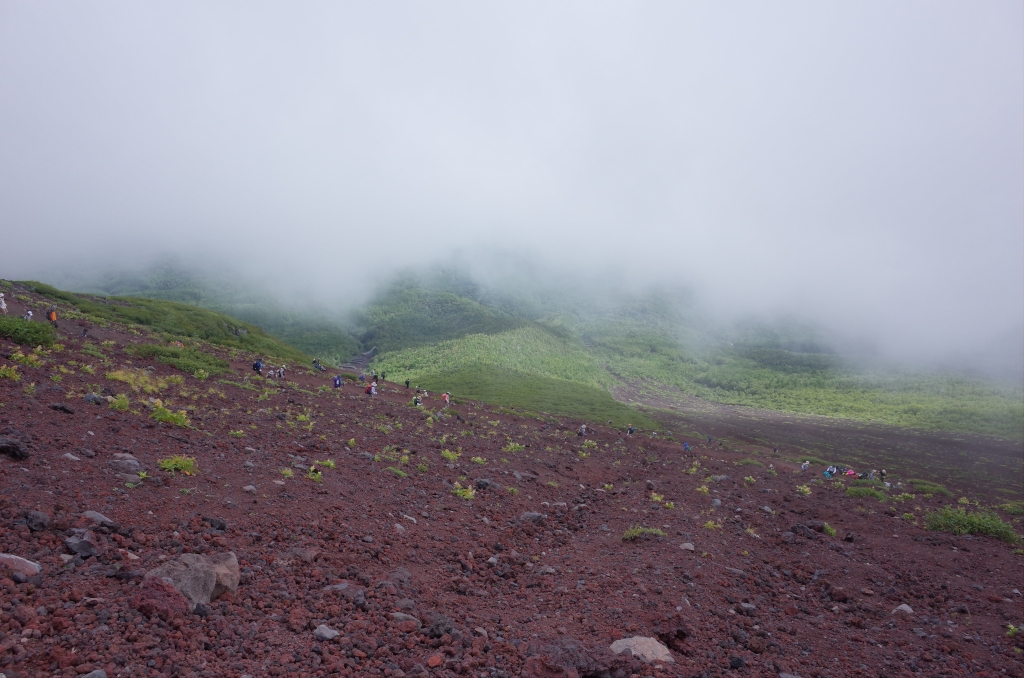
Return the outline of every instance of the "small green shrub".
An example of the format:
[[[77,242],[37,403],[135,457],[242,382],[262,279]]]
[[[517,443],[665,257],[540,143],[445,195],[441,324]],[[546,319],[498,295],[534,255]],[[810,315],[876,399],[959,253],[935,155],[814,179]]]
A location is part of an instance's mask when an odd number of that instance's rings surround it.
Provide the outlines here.
[[[336,467],[336,462],[332,459],[329,459],[321,461],[314,461],[315,464],[328,468],[332,469]]]
[[[19,350],[12,353],[9,357],[12,361],[26,366],[38,368],[43,366],[44,362],[36,352],[24,353]]]
[[[831,537],[836,537],[837,531],[826,522],[823,527],[824,533]]]
[[[736,465],[741,466],[750,465],[763,467],[764,465],[763,463],[757,460],[753,459],[745,458],[747,459],[742,459],[736,462]]]
[[[797,492],[802,495],[810,495],[812,492],[808,485],[801,485],[796,487]]]
[[[519,492],[518,488],[513,487],[510,487],[506,488],[509,493],[514,496],[518,494]]]
[[[444,449],[440,454],[442,457],[450,462],[455,462],[460,458],[461,454],[457,452],[451,452],[450,450]]]
[[[501,449],[507,453],[512,453],[522,451],[526,449],[525,445],[519,444],[511,441]]]
[[[995,507],[1011,515],[1024,515],[1024,501],[1008,501]]]
[[[632,541],[649,536],[658,537],[663,537],[667,536],[663,530],[656,528],[645,527],[637,525],[628,529],[623,533],[622,538],[623,541]]]
[[[323,478],[322,472],[314,466],[309,468],[305,476],[306,478],[318,483],[322,482]]]
[[[852,487],[847,489],[846,494],[849,496],[856,498],[866,498],[871,497],[876,499],[880,502],[884,502],[886,498],[884,493],[872,487]]]
[[[54,343],[55,331],[48,323],[26,321],[18,317],[10,316],[0,317],[0,338],[4,338],[25,346],[40,346],[49,347]]]
[[[281,468],[280,471],[281,475],[285,477],[286,478],[292,478],[294,474],[294,473],[291,469],[285,468]]]
[[[0,378],[7,378],[11,379],[15,381],[20,381],[21,376],[18,372],[17,366],[2,366],[0,369]]]
[[[245,433],[241,430],[230,430],[229,435],[233,437],[240,438],[244,437]]]
[[[180,427],[190,427],[190,422],[183,410],[175,412],[161,406],[157,406],[149,417],[160,422],[170,423]]]
[[[471,487],[464,487],[458,482],[456,482],[451,491],[455,495],[468,500],[475,498],[475,489]]]
[[[117,394],[109,403],[109,408],[122,412],[129,410],[130,403],[126,394]]]
[[[937,511],[929,511],[925,516],[925,523],[928,530],[951,532],[956,535],[971,534],[977,534],[994,537],[1012,544],[1018,543],[1021,539],[1010,523],[1005,522],[994,513],[990,512],[969,512],[961,507],[957,508],[947,506]]]
[[[918,479],[910,479],[907,482],[912,484],[915,491],[920,493],[935,494],[946,497],[951,497],[952,493],[945,486],[929,481]]]
[[[583,442],[581,447],[584,449],[594,449],[598,446],[596,442],[592,440],[587,440]]]
[[[422,464],[418,464],[416,468],[418,472],[422,473],[426,473],[429,469],[428,465],[424,463],[420,463]]]
[[[173,475],[177,473],[181,473],[188,476],[195,475],[198,471],[195,457],[189,457],[181,455],[174,455],[157,461],[159,468]]]
[[[407,473],[398,468],[393,466],[388,466],[384,470],[392,472],[396,477],[403,478],[407,477]]]
[[[883,482],[879,479],[866,479],[855,479],[850,482],[851,486],[856,487],[884,487]]]

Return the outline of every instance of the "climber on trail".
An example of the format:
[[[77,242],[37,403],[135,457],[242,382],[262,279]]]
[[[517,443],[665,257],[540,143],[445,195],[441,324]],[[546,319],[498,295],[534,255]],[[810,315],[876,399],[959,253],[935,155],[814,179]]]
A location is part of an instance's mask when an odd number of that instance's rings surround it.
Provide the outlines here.
[[[450,392],[446,392],[442,395],[442,399],[444,402],[444,406],[445,410],[449,406],[450,402]]]
[[[411,380],[407,379],[405,381],[405,388],[408,390],[410,387],[410,381]]]
[[[54,328],[58,328],[57,321],[57,315],[56,306],[51,306],[47,312],[47,318],[50,323]]]
[[[0,293],[0,311],[4,316],[8,315],[8,312],[6,304],[3,293]]]
[[[334,388],[341,388],[342,384],[342,380],[340,376],[341,375],[335,375],[333,379],[333,382]]]
[[[627,428],[627,433],[626,431],[627,437],[633,436],[632,435],[637,431],[633,426],[632,424],[629,424]]]
[[[577,434],[579,436],[586,436],[587,434],[587,428],[585,423],[578,428]]]
[[[261,359],[257,357],[257,360],[253,363],[252,368],[255,373],[262,375],[263,363]]]

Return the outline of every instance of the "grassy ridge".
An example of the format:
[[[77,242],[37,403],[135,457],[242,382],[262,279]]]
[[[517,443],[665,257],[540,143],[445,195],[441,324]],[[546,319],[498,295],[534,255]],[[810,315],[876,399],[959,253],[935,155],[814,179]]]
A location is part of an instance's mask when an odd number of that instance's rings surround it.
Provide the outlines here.
[[[574,382],[550,377],[513,371],[483,363],[475,363],[450,371],[424,375],[415,383],[431,391],[450,391],[460,400],[479,400],[529,413],[577,417],[599,422],[611,420],[614,427],[622,428],[631,423],[643,429],[652,430],[661,428],[655,421],[631,407],[615,400],[603,389]]]
[[[169,338],[178,337],[200,339],[212,344],[244,350],[293,363],[308,364],[311,359],[308,355],[269,335],[260,328],[223,314],[194,306],[170,301],[124,297],[103,298],[69,293],[42,283],[29,281],[20,283],[41,295],[71,307],[72,313],[63,310],[62,317],[72,317],[75,312],[82,314],[101,324],[111,322],[141,326],[163,333]]]

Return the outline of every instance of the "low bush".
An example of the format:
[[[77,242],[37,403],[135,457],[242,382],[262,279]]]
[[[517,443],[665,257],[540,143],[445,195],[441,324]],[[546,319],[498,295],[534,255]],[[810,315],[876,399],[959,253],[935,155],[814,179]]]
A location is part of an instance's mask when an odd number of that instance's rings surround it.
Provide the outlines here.
[[[630,528],[625,531],[622,536],[622,541],[633,541],[648,536],[659,537],[663,537],[667,536],[663,530],[656,528],[645,527],[637,525]]]
[[[48,347],[53,345],[55,338],[55,330],[47,323],[26,321],[18,317],[9,316],[0,318],[0,338],[4,338],[25,346],[41,346]]]
[[[183,348],[174,346],[164,346],[153,344],[141,344],[133,346],[126,347],[125,351],[137,358],[154,359],[200,378],[205,379],[212,375],[221,375],[229,370],[229,362],[191,346]]]
[[[855,479],[850,482],[851,486],[856,487],[884,487],[883,481],[879,479],[866,479]]]
[[[881,502],[886,501],[886,495],[879,490],[872,487],[849,487],[846,492],[847,495],[856,498],[866,498],[871,497],[876,499]]]
[[[949,532],[958,535],[966,534],[992,536],[1014,545],[1022,539],[1014,530],[1010,523],[1005,522],[994,513],[990,512],[969,512],[965,509],[947,506],[937,511],[929,511],[925,516],[925,523],[928,530]]]
[[[190,427],[190,422],[184,411],[174,412],[165,407],[157,406],[151,415],[151,418],[159,422],[170,423],[180,427]]]
[[[748,465],[752,465],[764,467],[764,464],[758,460],[746,458],[748,459],[742,459],[736,462],[736,465],[743,466]]]
[[[945,486],[929,481],[918,479],[910,479],[907,482],[912,484],[916,492],[924,494],[935,494],[946,497],[951,497],[952,493]]]
[[[174,455],[157,461],[159,468],[173,475],[177,473],[190,476],[195,475],[198,471],[195,457],[189,457],[181,455]]]

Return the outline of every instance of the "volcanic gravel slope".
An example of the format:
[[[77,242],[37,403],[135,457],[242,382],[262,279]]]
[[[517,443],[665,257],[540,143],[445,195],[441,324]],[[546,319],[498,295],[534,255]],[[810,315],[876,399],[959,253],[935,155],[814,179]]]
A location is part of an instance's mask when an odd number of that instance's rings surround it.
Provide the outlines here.
[[[1008,637],[1006,624],[1021,625],[1022,557],[1001,541],[927,532],[909,520],[951,499],[914,497],[901,503],[854,499],[784,461],[757,455],[760,465],[735,463],[751,456],[698,444],[687,454],[681,444],[592,426],[586,439],[574,435],[580,421],[529,419],[469,403],[457,403],[439,418],[433,394],[424,409],[411,407],[406,389],[390,384],[372,401],[353,384],[332,390],[325,375],[287,373],[286,383],[244,379],[253,357],[213,350],[232,360],[234,373],[203,381],[190,376],[147,395],[103,376],[114,369],[142,370],[152,381],[183,374],[161,363],[133,359],[120,349],[148,339],[133,328],[89,328],[108,344],[64,336],[63,346],[40,355],[41,367],[18,365],[20,380],[0,379],[0,434],[25,446],[29,458],[0,457],[0,552],[39,562],[43,572],[32,577],[0,565],[0,671],[7,675],[210,676],[446,675],[513,676],[880,675],[1021,675],[1022,635]],[[184,553],[215,554],[236,553],[242,576],[238,589],[190,612],[142,595],[142,575]],[[612,640],[633,636],[656,636],[671,648],[675,663],[648,664],[608,651]],[[191,429],[152,421],[149,397],[189,414]],[[123,413],[82,398],[100,389],[128,394],[132,407]],[[174,454],[196,457],[197,475],[161,472],[157,461]],[[91,526],[96,556],[73,556],[64,539]],[[124,457],[131,454],[151,476],[126,487]],[[635,525],[663,531],[626,543],[622,534]],[[320,624],[340,632],[331,640],[316,639]],[[452,494],[453,484],[476,490],[472,500]],[[26,349],[4,342],[0,356]],[[319,482],[306,477],[311,465],[322,474]],[[83,515],[98,511],[114,525]],[[903,603],[914,613],[893,612]]]

